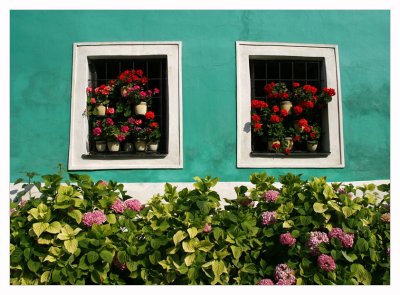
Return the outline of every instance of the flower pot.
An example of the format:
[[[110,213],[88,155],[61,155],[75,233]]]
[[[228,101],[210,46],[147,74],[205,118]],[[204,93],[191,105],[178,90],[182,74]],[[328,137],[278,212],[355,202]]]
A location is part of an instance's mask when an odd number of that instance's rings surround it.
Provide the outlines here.
[[[143,140],[139,140],[135,141],[135,147],[136,151],[142,152],[146,150],[146,142]]]
[[[307,150],[310,152],[315,152],[317,149],[318,145],[318,141],[307,141]]]
[[[96,107],[99,117],[100,116],[105,116],[106,108],[106,107],[101,104]]]
[[[134,147],[134,144],[130,142],[126,142],[124,145],[124,151],[129,152],[133,151]]]
[[[294,123],[294,127],[296,131],[301,132],[304,130],[304,126],[299,126],[298,120],[297,119]]]
[[[136,116],[137,115],[145,115],[147,111],[147,103],[145,102],[141,102],[141,103],[137,105],[136,104],[134,108]]]
[[[120,143],[118,142],[107,142],[107,146],[109,151],[114,152],[116,152],[120,150]]]
[[[281,109],[282,109],[286,110],[288,114],[291,114],[292,103],[289,101],[282,101],[280,104]]]
[[[158,147],[158,142],[149,142],[147,145],[147,151],[151,151],[152,152],[157,151]]]
[[[284,144],[285,148],[290,149],[288,150],[292,150],[293,146],[293,139],[290,137],[285,137],[284,140]]]
[[[96,150],[99,152],[104,152],[106,150],[106,146],[107,146],[105,141],[96,141],[95,144]]]
[[[271,151],[276,152],[276,151],[273,147],[274,144],[279,144],[280,146],[280,143],[279,139],[274,138],[268,139],[267,145],[268,143],[268,150]]]

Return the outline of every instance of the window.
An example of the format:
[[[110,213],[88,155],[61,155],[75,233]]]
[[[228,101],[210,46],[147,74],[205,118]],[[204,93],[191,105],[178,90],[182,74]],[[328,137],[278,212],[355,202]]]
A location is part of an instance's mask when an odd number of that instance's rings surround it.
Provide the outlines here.
[[[310,167],[322,168],[335,167],[344,167],[343,141],[339,73],[337,46],[329,45],[288,44],[248,42],[237,41],[237,105],[238,109],[237,116],[237,167],[291,167],[295,168]],[[297,82],[303,85],[307,84],[319,88],[329,87],[336,89],[336,94],[326,108],[321,110],[315,117],[321,127],[321,135],[316,152],[309,152],[297,147],[289,155],[270,151],[265,138],[257,135],[252,129],[251,122],[251,99],[265,99],[264,85],[271,82],[287,84],[288,91],[292,91],[292,83]]]
[[[69,163],[69,170],[102,169],[125,169],[182,168],[182,120],[181,109],[182,105],[181,88],[181,42],[125,42],[123,43],[84,43],[74,44],[73,82],[72,89],[71,118]],[[105,149],[97,149],[95,138],[92,132],[95,122],[100,122],[103,118],[100,113],[94,112],[84,113],[86,106],[86,86],[94,89],[102,85],[109,85],[110,81],[115,80],[123,71],[137,69],[141,69],[149,81],[142,86],[144,91],[158,89],[157,93],[153,92],[151,99],[151,106],[148,110],[153,112],[161,134],[157,149],[152,152],[137,152],[133,149],[125,149],[121,146],[117,152]],[[120,90],[117,86],[114,94],[115,98],[110,100],[108,107],[117,110],[119,102],[123,102],[121,96],[117,97]],[[146,120],[144,114],[134,114],[132,109],[132,116],[125,114],[121,117],[117,112],[112,117],[115,121],[130,117]],[[127,133],[127,138],[131,133]]]

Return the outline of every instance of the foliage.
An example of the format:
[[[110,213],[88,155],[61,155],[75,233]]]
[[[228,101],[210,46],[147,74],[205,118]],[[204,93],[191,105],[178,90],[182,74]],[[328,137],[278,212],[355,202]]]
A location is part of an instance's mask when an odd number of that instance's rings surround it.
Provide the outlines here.
[[[250,175],[251,188],[243,186],[235,188],[237,198],[233,200],[225,199],[222,206],[220,196],[212,189],[218,182],[217,178],[195,178],[194,188],[179,190],[167,183],[163,194],[157,194],[144,206],[125,193],[122,183],[100,181],[95,182],[87,175],[69,174],[69,179],[63,185],[60,174],[42,176],[44,184],[33,182],[42,195],[38,198],[32,198],[25,202],[11,201],[10,234],[10,254],[11,284],[257,284],[263,279],[274,279],[277,284],[275,268],[283,264],[292,269],[296,284],[390,284],[388,250],[390,245],[389,224],[390,185],[357,187],[340,184],[327,184],[325,177],[302,180],[299,175],[288,174],[280,177],[281,188],[275,182],[275,178],[264,173]],[[328,242],[318,244],[313,253],[310,248],[310,232],[332,233],[334,228],[340,228],[350,237],[354,235],[351,245],[341,242],[341,236],[331,237]],[[319,253],[329,256],[335,261],[335,270],[325,271],[319,266]],[[89,226],[89,212],[98,212],[104,219],[93,219]],[[280,235],[289,233],[291,238],[285,241]],[[266,221],[265,212],[276,217]],[[35,175],[30,174],[30,183]],[[379,190],[380,194],[372,191]]]

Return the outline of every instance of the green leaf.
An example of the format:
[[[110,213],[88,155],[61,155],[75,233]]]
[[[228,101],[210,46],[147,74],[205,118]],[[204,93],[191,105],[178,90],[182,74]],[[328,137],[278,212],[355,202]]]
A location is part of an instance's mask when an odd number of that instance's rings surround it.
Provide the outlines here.
[[[53,283],[57,283],[61,281],[61,271],[57,269],[53,271],[52,274],[52,281]]]
[[[196,278],[197,280],[198,274],[198,270],[196,268],[192,267],[193,268],[190,268],[187,274],[188,278],[193,282],[195,282]]]
[[[71,239],[73,240],[65,240],[64,242],[64,246],[67,251],[68,252],[72,254],[75,253],[78,248],[78,241],[75,239]]]
[[[74,219],[77,223],[78,224],[80,224],[82,219],[82,213],[78,210],[73,210],[70,212],[68,212],[68,215]]]
[[[200,210],[202,214],[207,215],[209,214],[211,207],[210,203],[206,201],[197,201],[196,204],[199,209]]]
[[[56,221],[52,222],[47,228],[46,231],[50,233],[55,234],[59,233],[61,229],[61,225],[60,222]]]
[[[195,237],[197,234],[198,233],[197,228],[193,227],[192,227],[188,229],[187,230],[188,234],[189,232],[189,236],[191,239]]]
[[[231,248],[233,255],[236,260],[239,260],[240,256],[241,256],[242,252],[241,248],[233,245],[232,244]]]
[[[41,267],[41,263],[36,261],[30,260],[29,260],[27,264],[28,267],[30,271],[35,272],[33,273],[37,273],[37,272]]]
[[[215,245],[211,242],[207,240],[203,240],[199,242],[199,247],[197,248],[201,251],[205,252],[209,252],[214,246]]]
[[[87,254],[87,260],[89,264],[93,264],[94,263],[98,260],[99,256],[99,254],[97,252],[93,251],[89,251]]]
[[[184,261],[187,267],[188,266],[192,265],[192,264],[194,261],[196,257],[195,253],[193,253],[188,255],[187,255],[184,260]]]
[[[225,265],[223,261],[219,261],[215,260],[212,263],[212,270],[214,274],[214,279],[211,283],[211,284],[215,284],[218,282],[220,282],[221,284],[220,277],[223,273],[227,273],[227,271]]]
[[[40,278],[40,283],[45,283],[49,282],[49,280],[51,273],[50,271],[46,271],[44,272],[43,272]]]
[[[221,237],[223,240],[224,236],[224,232],[221,228],[217,227],[215,228],[213,228],[213,233],[215,240],[217,240],[218,241]]]
[[[362,253],[367,252],[369,248],[368,242],[363,238],[359,238],[356,243],[355,248],[357,250]]]
[[[354,214],[357,211],[355,210],[354,210],[351,208],[347,206],[344,206],[342,209],[343,215],[344,213],[345,218],[347,218]]]
[[[174,234],[173,239],[175,246],[184,239],[185,239],[186,235],[183,231],[180,230]]]
[[[110,251],[104,250],[103,249],[100,253],[100,257],[106,262],[108,263],[112,263],[113,259],[113,255]]]
[[[44,261],[48,261],[52,263],[53,262],[57,261],[57,260],[54,256],[48,255],[44,258]]]
[[[244,264],[244,265],[241,269],[242,272],[250,273],[252,274],[256,274],[257,272],[257,268],[255,264],[251,263],[246,263],[248,264]]]
[[[323,194],[327,200],[332,199],[337,197],[333,189],[330,185],[326,184],[324,186]]]
[[[15,180],[14,185],[15,185],[22,182],[24,180],[21,178],[17,178],[19,179]]]
[[[188,241],[186,241],[182,242],[182,246],[184,251],[188,253],[192,253],[196,251],[195,250],[192,240]]]
[[[347,252],[342,250],[343,251],[341,251],[344,258],[348,261],[352,263],[353,262],[357,259],[357,256],[354,254],[347,254]]]
[[[323,213],[328,210],[328,206],[322,203],[316,202],[313,204],[313,208],[316,213]]]
[[[371,280],[372,278],[370,273],[365,269],[363,265],[359,264],[352,264],[350,268],[350,270],[352,274],[357,280],[358,282],[363,284],[365,285],[369,285],[371,284]]]
[[[41,237],[39,236],[48,228],[49,224],[50,223],[41,222],[37,222],[39,223],[34,223],[32,226],[33,230],[37,237]]]
[[[282,227],[285,228],[292,228],[290,227],[294,226],[294,222],[291,220],[287,220],[283,222]]]

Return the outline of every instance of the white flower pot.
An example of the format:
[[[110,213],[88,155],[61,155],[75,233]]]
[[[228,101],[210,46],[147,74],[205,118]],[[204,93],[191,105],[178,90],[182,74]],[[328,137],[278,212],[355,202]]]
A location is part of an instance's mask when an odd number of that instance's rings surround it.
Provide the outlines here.
[[[144,141],[136,141],[135,143],[135,147],[136,151],[137,151],[141,152],[146,150],[146,142]]]
[[[118,142],[107,142],[107,146],[109,151],[114,152],[116,152],[120,150],[120,143]]]
[[[307,148],[309,152],[314,152],[316,151],[318,146],[318,142],[316,141],[307,141]]]
[[[277,139],[268,139],[267,143],[268,147],[268,150],[271,151],[275,152],[276,150],[272,147],[274,143],[279,143],[280,145],[280,141]]]
[[[145,115],[147,111],[147,103],[145,102],[141,102],[141,103],[137,105],[136,104],[134,108],[136,116],[137,115]]]
[[[147,148],[148,146],[148,151],[157,151],[158,147],[158,142],[152,142],[148,143]]]
[[[134,147],[134,144],[130,142],[126,142],[124,145],[124,151],[130,152],[133,151]]]
[[[106,150],[106,146],[107,146],[105,141],[97,141],[95,142],[96,150],[99,152],[104,152]]]
[[[96,107],[97,111],[99,116],[105,116],[106,108],[106,107],[101,104],[100,105]]]
[[[290,101],[282,101],[280,104],[281,109],[282,109],[286,110],[288,114],[291,114],[292,104]]]
[[[293,139],[290,137],[285,137],[284,139],[285,143],[285,147],[289,149],[290,150],[292,150],[293,146]]]

